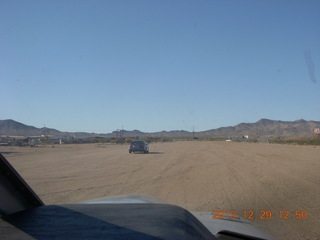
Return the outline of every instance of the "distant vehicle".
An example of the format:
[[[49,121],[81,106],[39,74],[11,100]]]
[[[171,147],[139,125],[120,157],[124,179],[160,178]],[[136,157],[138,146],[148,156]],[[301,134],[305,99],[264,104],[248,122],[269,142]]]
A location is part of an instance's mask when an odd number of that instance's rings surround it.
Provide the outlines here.
[[[138,141],[132,141],[128,148],[129,152],[130,153],[135,152],[133,153],[138,152],[149,153],[149,148],[148,143],[144,142],[146,141],[140,140],[136,140]]]

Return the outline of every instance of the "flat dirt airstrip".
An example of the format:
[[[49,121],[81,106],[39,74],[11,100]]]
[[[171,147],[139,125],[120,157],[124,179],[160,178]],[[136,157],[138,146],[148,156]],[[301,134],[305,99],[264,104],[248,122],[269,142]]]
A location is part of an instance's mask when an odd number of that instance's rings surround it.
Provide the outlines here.
[[[128,154],[127,145],[106,145],[98,144],[76,145],[60,145],[30,148],[8,147],[0,147],[0,151],[18,171],[46,204],[72,203],[114,195],[131,194],[148,194],[153,195],[168,203],[181,206],[191,211],[202,211],[211,212],[216,210],[229,211],[234,210],[241,217],[245,217],[243,211],[254,213],[252,222],[268,232],[278,239],[320,239],[320,147],[267,144],[193,141],[182,141],[167,143],[151,143],[149,154]],[[269,219],[261,219],[263,212],[269,211],[274,215]],[[298,211],[305,211],[303,216]],[[282,219],[279,212],[283,213]],[[288,219],[283,218],[288,214]]]

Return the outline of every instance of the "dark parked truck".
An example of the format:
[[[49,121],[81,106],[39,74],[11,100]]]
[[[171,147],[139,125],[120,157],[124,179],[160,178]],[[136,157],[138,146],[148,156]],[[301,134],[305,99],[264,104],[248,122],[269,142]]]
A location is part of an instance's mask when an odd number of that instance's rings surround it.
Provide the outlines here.
[[[136,140],[138,141],[132,141],[129,146],[128,151],[129,149],[129,153],[141,152],[145,153],[149,153],[149,148],[148,143],[144,142],[146,141],[140,140]]]

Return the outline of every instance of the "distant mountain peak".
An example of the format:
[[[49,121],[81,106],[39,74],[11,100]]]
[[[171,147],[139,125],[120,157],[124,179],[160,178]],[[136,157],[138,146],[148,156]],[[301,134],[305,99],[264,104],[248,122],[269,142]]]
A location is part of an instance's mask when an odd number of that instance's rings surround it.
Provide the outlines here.
[[[295,121],[297,123],[303,123],[307,122],[307,121],[303,119],[300,119]]]
[[[276,120],[272,120],[263,118],[256,122],[257,123],[264,123],[262,124],[274,123],[275,121]]]

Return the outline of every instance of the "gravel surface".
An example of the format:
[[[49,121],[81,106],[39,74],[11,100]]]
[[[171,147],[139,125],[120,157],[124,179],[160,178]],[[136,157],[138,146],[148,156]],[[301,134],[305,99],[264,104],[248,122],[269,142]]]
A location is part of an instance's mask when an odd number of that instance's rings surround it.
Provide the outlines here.
[[[252,217],[251,221],[274,236],[278,239],[320,239],[320,147],[268,144],[198,141],[180,141],[168,143],[151,143],[149,154],[129,154],[126,145],[85,144],[81,145],[54,145],[30,148],[8,147],[1,146],[0,150],[9,161],[46,204],[55,204],[74,203],[107,196],[127,194],[148,194],[153,195],[168,203],[181,206],[191,211],[234,211],[241,217]]]

